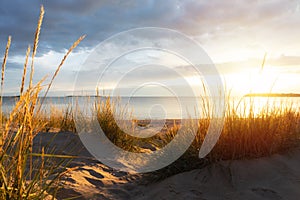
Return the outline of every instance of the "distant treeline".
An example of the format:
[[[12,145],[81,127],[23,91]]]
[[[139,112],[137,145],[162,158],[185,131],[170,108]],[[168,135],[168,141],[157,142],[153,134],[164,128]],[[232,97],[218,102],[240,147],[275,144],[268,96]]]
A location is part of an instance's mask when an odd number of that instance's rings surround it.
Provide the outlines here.
[[[300,94],[296,93],[250,93],[246,95],[244,96],[246,97],[300,97]]]

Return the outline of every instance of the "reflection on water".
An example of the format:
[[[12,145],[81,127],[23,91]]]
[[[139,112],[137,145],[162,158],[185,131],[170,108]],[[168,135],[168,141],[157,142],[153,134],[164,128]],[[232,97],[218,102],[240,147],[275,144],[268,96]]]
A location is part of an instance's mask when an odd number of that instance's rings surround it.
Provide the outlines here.
[[[244,97],[246,98],[230,100],[233,102],[234,108],[237,114],[241,116],[246,117],[251,113],[255,116],[259,116],[263,114],[273,114],[278,113],[279,115],[281,111],[285,111],[288,110],[292,111],[299,112],[300,98],[298,97]]]
[[[211,104],[207,106],[207,98],[202,99],[193,97],[135,97],[125,97],[121,98],[111,98],[111,101],[117,102],[117,108],[126,108],[127,110],[126,114],[124,117],[140,119],[171,119],[194,118],[198,118],[205,117],[208,109],[212,108]],[[229,99],[229,107],[235,110],[236,114],[246,117],[251,111],[256,117],[262,113],[269,113],[280,110],[289,109],[299,112],[300,97],[245,97],[243,98],[233,98]],[[78,104],[81,108],[85,108],[90,111],[95,101],[95,97],[47,97],[44,102],[43,108],[46,112],[50,110],[51,107],[62,109]],[[6,114],[12,109],[16,101],[16,98],[8,97],[3,97],[3,110]],[[215,99],[210,99],[214,102],[219,102]],[[103,96],[102,101],[107,100]],[[117,110],[121,112],[121,109]]]

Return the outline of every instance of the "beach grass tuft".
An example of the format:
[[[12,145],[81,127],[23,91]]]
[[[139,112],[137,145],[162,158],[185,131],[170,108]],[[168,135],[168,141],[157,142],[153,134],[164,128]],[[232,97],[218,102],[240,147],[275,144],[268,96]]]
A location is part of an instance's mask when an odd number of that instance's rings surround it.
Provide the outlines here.
[[[40,101],[39,96],[40,92],[44,89],[42,85],[46,78],[43,78],[36,83],[33,83],[34,67],[34,59],[36,55],[44,13],[44,7],[41,6],[40,14],[35,34],[31,58],[30,80],[27,89],[25,87],[25,81],[28,59],[30,51],[30,47],[27,48],[20,90],[20,96],[15,105],[4,122],[1,117],[0,137],[1,135],[0,146],[0,199],[44,199],[47,197],[54,197],[59,187],[59,182],[61,177],[64,173],[64,169],[68,160],[72,158],[71,156],[54,154],[53,150],[45,147],[33,147],[33,139],[44,129],[48,122],[41,120],[41,115],[40,110],[43,105]],[[1,103],[0,107],[2,108],[2,99],[4,80],[5,68],[11,41],[11,37],[9,37],[6,48],[2,65],[1,92]],[[51,81],[48,85],[47,92],[53,81],[67,57],[71,52],[80,42],[85,37],[80,37],[71,47],[65,56],[52,77]],[[68,122],[64,121],[61,126],[65,127]],[[63,117],[68,120],[69,114]],[[1,116],[2,118],[2,109]]]

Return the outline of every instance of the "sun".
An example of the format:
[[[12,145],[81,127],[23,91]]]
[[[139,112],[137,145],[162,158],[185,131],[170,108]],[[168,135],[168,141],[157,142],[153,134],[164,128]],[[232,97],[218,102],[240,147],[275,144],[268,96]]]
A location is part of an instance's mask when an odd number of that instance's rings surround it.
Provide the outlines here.
[[[223,76],[224,78],[224,82],[226,89],[230,91],[235,95],[239,96],[239,95],[243,96],[250,93],[269,93],[273,92],[274,87],[278,84],[279,72],[274,67],[270,66],[265,66],[263,69],[259,70],[258,68],[252,69],[248,69],[235,73],[228,74]]]

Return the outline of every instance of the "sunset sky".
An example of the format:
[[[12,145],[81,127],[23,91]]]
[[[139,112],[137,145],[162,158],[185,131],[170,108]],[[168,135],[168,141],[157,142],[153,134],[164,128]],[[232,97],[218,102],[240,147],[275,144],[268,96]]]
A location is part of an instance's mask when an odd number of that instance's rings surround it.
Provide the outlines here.
[[[151,0],[141,1],[133,0],[123,1],[119,0],[67,1],[52,0],[48,1],[19,1],[4,0],[0,2],[0,42],[1,58],[4,53],[8,35],[12,35],[12,44],[7,65],[5,88],[5,95],[12,95],[18,94],[25,54],[28,44],[32,44],[41,3],[45,8],[45,15],[41,33],[36,62],[35,81],[47,74],[52,74],[62,58],[65,52],[80,35],[87,34],[86,38],[68,59],[57,78],[49,95],[68,95],[72,94],[76,74],[81,70],[86,58],[99,43],[117,33],[134,28],[147,27],[159,27],[177,30],[194,40],[203,48],[217,67],[226,85],[226,89],[231,89],[234,93],[263,92],[300,93],[300,0],[286,0],[236,1],[230,0],[226,1],[172,0]],[[166,79],[164,72],[152,74],[158,79]],[[260,72],[261,65],[265,53],[267,53],[265,68]],[[176,65],[172,59],[166,59],[165,64]],[[120,43],[119,46],[111,46],[115,49],[121,48],[127,43]],[[168,84],[177,83],[170,76]],[[136,75],[135,79],[143,79],[142,75]],[[188,80],[194,81],[192,75]],[[92,87],[85,89],[90,90],[96,89]],[[83,69],[88,70],[92,73],[92,69]]]

